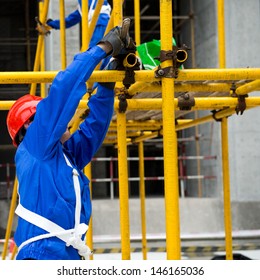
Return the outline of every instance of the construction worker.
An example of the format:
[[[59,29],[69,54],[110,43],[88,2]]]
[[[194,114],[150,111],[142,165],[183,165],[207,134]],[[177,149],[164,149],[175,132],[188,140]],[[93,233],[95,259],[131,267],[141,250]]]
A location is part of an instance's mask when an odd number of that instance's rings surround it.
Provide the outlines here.
[[[104,35],[109,19],[110,19],[111,7],[107,0],[104,0],[96,25],[95,29],[91,38],[89,45],[91,47],[97,44],[97,42],[101,40]],[[66,17],[65,20],[65,28],[69,28],[79,23],[80,23],[82,15],[82,1],[78,0],[78,9],[73,12]],[[97,0],[89,0],[88,3],[88,22],[91,22],[95,9],[97,2]],[[56,20],[48,19],[46,23],[48,26],[54,29],[60,29],[60,20]]]
[[[88,103],[90,111],[88,115],[80,125],[79,129],[71,135],[67,127],[75,112],[81,99],[86,92],[86,82],[98,63],[104,58],[109,55],[115,56],[126,48],[129,42],[129,36],[122,38],[123,28],[115,27],[95,46],[82,53],[76,55],[72,63],[63,71],[59,72],[53,81],[48,95],[45,99],[27,94],[17,100],[10,109],[7,116],[7,127],[13,143],[17,148],[15,159],[18,184],[19,203],[16,209],[18,217],[18,223],[14,238],[19,251],[15,259],[58,260],[78,260],[87,257],[91,253],[84,240],[91,215],[91,204],[88,178],[83,174],[82,170],[90,161],[101,145],[108,129],[113,112],[114,98],[114,83],[99,83],[96,93],[92,95]]]

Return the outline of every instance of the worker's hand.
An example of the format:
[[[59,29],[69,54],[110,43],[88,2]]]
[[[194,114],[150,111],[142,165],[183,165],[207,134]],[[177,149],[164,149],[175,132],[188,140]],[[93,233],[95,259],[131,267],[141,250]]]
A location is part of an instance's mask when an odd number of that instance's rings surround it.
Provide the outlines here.
[[[45,35],[45,36],[50,34],[50,31],[52,28],[46,24],[41,23],[41,22],[37,16],[35,19],[37,23],[36,29],[39,33],[41,35]]]
[[[99,43],[103,43],[111,48],[112,46],[112,51],[108,52],[108,55],[117,56],[123,50],[134,46],[134,41],[130,38],[129,33],[129,27],[130,21],[128,18],[123,21],[123,23],[122,27],[117,26],[115,27],[107,33]]]
[[[55,29],[54,25],[55,27],[55,21],[53,19],[49,18],[48,18],[46,22],[46,25],[50,28],[52,29],[53,27]]]

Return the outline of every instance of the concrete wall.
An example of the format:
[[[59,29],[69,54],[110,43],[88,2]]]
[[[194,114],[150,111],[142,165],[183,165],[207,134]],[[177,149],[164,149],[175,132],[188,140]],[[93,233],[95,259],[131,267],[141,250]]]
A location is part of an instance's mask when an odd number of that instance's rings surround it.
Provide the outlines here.
[[[243,112],[245,113],[241,116],[234,116],[229,119],[229,136],[230,158],[231,194],[233,200],[242,201],[260,201],[260,190],[259,188],[260,174],[258,166],[260,159],[260,151],[259,147],[260,139],[260,107]],[[259,49],[260,43],[260,34],[259,30],[260,24],[260,4],[259,0],[254,0],[246,1],[240,0],[232,1],[226,1],[225,17],[226,35],[226,66],[229,68],[242,68],[253,67],[260,68],[260,62]],[[254,92],[249,95],[259,95],[260,92]]]
[[[180,44],[186,44],[191,48],[188,59],[184,66],[186,69],[207,68],[218,68],[217,41],[217,24],[216,5],[215,0],[211,0],[193,1],[185,0],[180,2],[179,0],[181,15],[193,14],[193,20],[187,20],[183,25],[179,36]],[[196,133],[201,136],[198,141],[199,145],[197,146],[195,142],[185,142],[186,155],[194,156],[198,155],[203,156],[216,156],[218,160],[204,160],[200,161],[201,169],[200,175],[209,176],[215,176],[215,179],[201,179],[201,192],[204,197],[220,197],[222,188],[221,163],[220,136],[219,131],[220,123],[216,122],[211,122],[198,126],[197,128],[187,129],[182,132],[184,137],[195,136]],[[187,180],[185,183],[186,190],[189,196],[194,197],[198,197],[199,193],[199,182],[196,180]],[[186,161],[187,165],[187,175],[198,175],[198,165],[197,161],[193,160],[191,161]],[[198,111],[187,115],[187,118],[196,118],[211,114],[209,111]],[[191,32],[192,28],[194,31],[194,41],[192,41]]]
[[[259,129],[260,109],[256,108],[244,112],[244,115],[234,115],[228,118],[229,133],[230,177],[231,197],[233,201],[260,201],[260,196],[259,184],[260,176],[257,166],[260,158],[260,149],[258,148],[259,138]],[[259,0],[252,0],[248,1],[238,0],[225,0],[225,28],[226,50],[226,68],[235,68],[260,67],[259,47],[260,43],[260,35],[259,31],[260,21],[260,4]],[[217,9],[217,1],[213,0],[209,1],[193,1],[195,40],[195,47],[196,61],[192,63],[187,64],[186,68],[213,68],[218,67]],[[200,154],[217,156],[217,161],[204,161],[201,163],[202,167],[202,175],[215,175],[218,177],[214,180],[205,180],[203,183],[203,192],[205,196],[222,198],[222,175],[220,122],[212,122],[198,127],[199,134],[204,135],[204,140],[200,140]],[[182,42],[186,42],[191,45],[190,38],[190,22],[183,26]],[[195,182],[189,185],[189,192],[195,196],[197,195],[197,184]],[[190,7],[188,1],[181,1],[182,12],[187,13]],[[187,153],[192,155],[196,152],[195,142],[187,147]],[[195,162],[190,164],[188,170],[191,174],[195,174],[197,170],[197,166]],[[194,135],[194,128],[184,133],[188,135]],[[198,112],[199,116],[207,115],[211,112]],[[254,92],[249,95],[259,95],[259,92]]]
[[[223,204],[220,199],[206,198],[186,198],[180,200],[180,226],[181,236],[186,237],[196,237],[204,235],[210,237],[215,236],[220,233],[224,233],[224,219]],[[93,230],[94,236],[109,236],[114,237],[120,235],[120,223],[119,200],[95,200],[93,203]],[[250,230],[255,230],[259,229],[260,221],[260,216],[255,214],[260,212],[260,204],[256,202],[232,202],[232,209],[233,231]],[[165,234],[165,203],[163,198],[151,198],[146,200],[146,222],[147,236],[151,237]],[[140,204],[140,199],[129,199],[130,230],[131,236],[141,236]]]

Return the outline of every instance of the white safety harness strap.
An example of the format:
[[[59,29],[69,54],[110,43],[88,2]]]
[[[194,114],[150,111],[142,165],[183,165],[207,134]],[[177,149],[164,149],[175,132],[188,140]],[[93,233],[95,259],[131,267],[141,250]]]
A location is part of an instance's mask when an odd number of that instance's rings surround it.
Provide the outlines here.
[[[40,215],[29,210],[25,208],[19,203],[15,211],[16,214],[25,220],[48,232],[48,233],[33,237],[25,241],[19,246],[18,250],[19,250],[29,243],[37,241],[45,238],[56,237],[60,239],[66,243],[66,246],[71,246],[78,250],[79,255],[86,259],[92,253],[89,248],[81,238],[84,233],[85,235],[89,227],[84,223],[80,223],[81,203],[80,186],[78,177],[79,175],[76,169],[74,169],[65,154],[64,155],[67,165],[73,168],[73,180],[75,193],[76,197],[75,218],[75,224],[74,228],[66,230],[61,227],[55,223]]]

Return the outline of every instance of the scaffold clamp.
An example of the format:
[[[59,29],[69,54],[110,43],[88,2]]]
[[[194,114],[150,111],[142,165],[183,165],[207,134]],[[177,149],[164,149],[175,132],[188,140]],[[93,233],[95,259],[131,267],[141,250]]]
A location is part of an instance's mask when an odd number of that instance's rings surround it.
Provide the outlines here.
[[[123,80],[123,83],[126,88],[129,88],[131,84],[134,84],[135,82],[135,71],[134,73],[133,69],[127,68],[125,71],[125,76]]]
[[[126,92],[118,95],[119,103],[119,112],[121,113],[125,113],[127,109],[128,103],[127,104],[127,99],[131,98],[130,97],[128,93]]]
[[[158,78],[162,77],[171,78],[177,78],[178,74],[178,70],[176,70],[172,67],[174,66],[164,67],[166,68],[161,68],[160,64],[157,69],[156,71],[155,69],[155,77]]]
[[[159,77],[176,78],[178,77],[178,70],[187,59],[188,57],[187,50],[189,49],[185,44],[181,47],[173,46],[173,50],[166,51],[162,50],[160,52],[160,56],[155,59],[159,59],[161,63],[167,60],[172,60],[173,64],[173,66],[163,68],[159,65],[156,71],[155,72],[155,77]]]
[[[242,115],[246,108],[246,97],[248,97],[247,93],[246,95],[239,95],[237,96],[238,100],[238,103],[235,109],[237,115],[238,115],[240,111],[240,115]]]
[[[181,110],[191,110],[191,108],[195,105],[195,101],[194,97],[190,96],[187,92],[183,94],[178,97],[178,106],[180,109]]]
[[[212,110],[211,113],[212,111],[212,116],[215,121],[220,122],[223,120],[221,118],[217,118],[216,115],[216,113],[220,112],[216,110]]]

